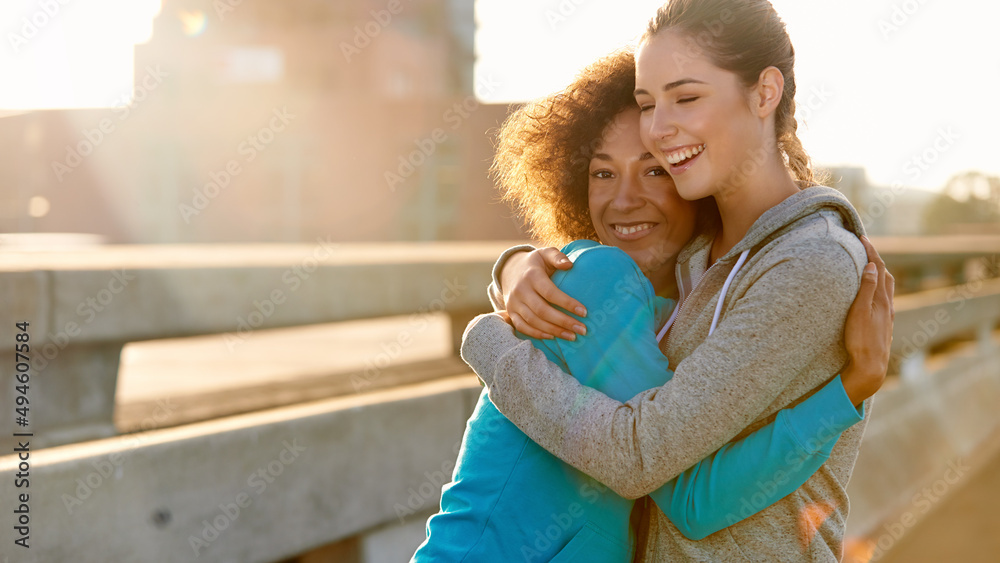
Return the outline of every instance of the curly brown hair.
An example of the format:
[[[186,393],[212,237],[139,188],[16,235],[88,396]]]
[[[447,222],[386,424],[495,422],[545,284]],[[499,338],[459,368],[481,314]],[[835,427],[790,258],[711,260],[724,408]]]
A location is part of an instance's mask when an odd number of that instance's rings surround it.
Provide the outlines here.
[[[532,236],[546,244],[560,245],[576,239],[597,239],[588,206],[588,179],[590,159],[599,146],[605,131],[619,113],[636,105],[634,98],[635,80],[635,60],[633,50],[620,50],[599,60],[585,68],[567,88],[556,94],[524,105],[507,118],[498,135],[495,158],[490,171],[500,188],[502,196],[527,221]]]
[[[499,131],[494,161],[490,172],[500,189],[502,196],[527,223],[533,237],[545,244],[560,246],[573,240],[584,239],[598,240],[589,209],[588,193],[590,161],[619,113],[637,106],[634,98],[635,80],[635,58],[633,49],[623,49],[598,60],[585,68],[567,88],[556,94],[524,105],[509,116]],[[714,200],[710,197],[698,202],[698,229],[705,232],[718,224],[718,212]]]

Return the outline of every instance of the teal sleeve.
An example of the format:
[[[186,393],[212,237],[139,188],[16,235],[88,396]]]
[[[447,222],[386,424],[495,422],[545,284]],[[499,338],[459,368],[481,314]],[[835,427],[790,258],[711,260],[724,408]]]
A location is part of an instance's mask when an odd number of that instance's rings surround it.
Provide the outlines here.
[[[849,401],[839,376],[794,408],[780,411],[775,421],[740,440],[731,442],[649,495],[685,536],[699,540],[767,507],[800,487],[827,459],[841,432],[864,417]],[[629,256],[617,249],[577,242],[563,249],[574,261],[573,269],[557,272],[553,279],[558,287],[581,302],[590,313],[584,318],[568,312],[586,325],[588,333],[575,341],[531,339],[537,347],[582,383],[599,390],[618,401],[626,401],[642,391],[665,384],[673,376],[656,340],[655,296],[651,285]]]
[[[793,408],[780,411],[774,421],[738,441],[727,444],[649,495],[685,536],[693,540],[699,540],[749,517],[798,489],[824,464],[842,432],[863,419],[863,405],[860,411],[850,402],[839,375],[817,392]]]
[[[583,384],[594,388],[619,401],[627,401],[640,392],[666,383],[672,375],[666,358],[659,349],[656,340],[656,298],[651,284],[631,258],[618,248],[578,241],[565,247],[564,251],[574,263],[572,269],[555,272],[552,280],[560,289],[581,302],[589,312],[586,318],[567,312],[586,326],[587,332],[573,341],[561,339],[533,341],[548,357]]]

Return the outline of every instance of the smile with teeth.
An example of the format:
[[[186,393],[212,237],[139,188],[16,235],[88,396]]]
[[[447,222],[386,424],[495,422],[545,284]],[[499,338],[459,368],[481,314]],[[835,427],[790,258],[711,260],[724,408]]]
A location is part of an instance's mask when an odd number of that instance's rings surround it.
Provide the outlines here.
[[[626,235],[653,228],[656,225],[653,223],[645,223],[641,224],[632,226],[614,225],[614,228],[618,233]]]
[[[668,164],[675,165],[691,158],[699,154],[704,150],[706,146],[705,143],[694,147],[689,147],[675,151],[665,156]]]

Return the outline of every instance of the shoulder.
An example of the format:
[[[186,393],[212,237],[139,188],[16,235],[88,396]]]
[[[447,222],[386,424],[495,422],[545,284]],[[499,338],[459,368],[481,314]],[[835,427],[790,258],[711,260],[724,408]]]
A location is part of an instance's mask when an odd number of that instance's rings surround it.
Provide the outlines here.
[[[563,251],[573,263],[573,268],[557,271],[553,276],[553,282],[561,289],[572,294],[575,298],[580,299],[579,293],[604,295],[611,290],[619,290],[625,287],[636,293],[649,297],[652,293],[652,288],[648,280],[633,259],[621,249],[591,241],[575,241],[564,247]]]
[[[821,210],[806,216],[792,223],[765,243],[748,264],[749,278],[745,280],[753,284],[766,279],[768,286],[775,285],[775,290],[814,295],[822,294],[835,301],[851,302],[856,296],[867,259],[865,249],[859,238],[852,232],[845,228],[837,212]]]
[[[832,210],[821,210],[810,214],[790,224],[765,245],[761,252],[766,254],[769,262],[786,261],[790,260],[803,265],[817,267],[829,274],[835,275],[839,271],[847,278],[859,279],[867,260],[867,256],[863,245],[857,235],[846,228],[839,213]]]
[[[606,269],[619,269],[629,271],[640,271],[637,264],[622,250],[616,247],[605,245],[589,240],[576,240],[563,247],[562,251],[573,263],[573,268],[564,272],[568,275],[572,273],[580,274],[584,272],[595,273],[605,272]]]

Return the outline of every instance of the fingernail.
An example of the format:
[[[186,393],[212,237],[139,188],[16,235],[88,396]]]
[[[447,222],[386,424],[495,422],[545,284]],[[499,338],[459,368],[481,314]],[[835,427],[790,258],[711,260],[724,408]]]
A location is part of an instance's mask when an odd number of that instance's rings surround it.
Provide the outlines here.
[[[867,275],[874,275],[877,273],[877,269],[875,264],[873,263],[868,263],[865,268],[864,273]]]
[[[865,241],[869,241],[869,239],[866,235],[862,235],[861,238],[861,239]]]
[[[579,324],[574,326],[574,330],[579,334],[581,335],[585,335],[587,334],[587,330],[585,326]]]
[[[546,333],[543,333],[542,336],[543,339],[554,339],[554,336],[551,335]]]
[[[585,308],[581,306],[576,308],[575,311],[579,316],[586,316],[587,312]]]
[[[563,332],[562,334],[562,338],[566,340],[573,341],[575,341],[576,336],[574,333],[568,332]]]
[[[564,258],[562,259],[560,259],[559,263],[562,264],[567,264],[571,262],[568,259]]]

